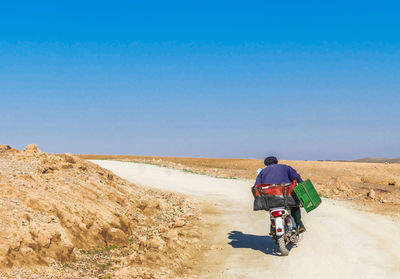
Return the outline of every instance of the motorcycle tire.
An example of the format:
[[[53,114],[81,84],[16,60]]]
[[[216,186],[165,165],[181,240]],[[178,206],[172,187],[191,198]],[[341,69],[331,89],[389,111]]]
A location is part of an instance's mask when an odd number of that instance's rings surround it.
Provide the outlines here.
[[[288,248],[287,248],[284,235],[283,235],[279,237],[278,236],[277,242],[282,255],[283,256],[288,256],[289,252]]]

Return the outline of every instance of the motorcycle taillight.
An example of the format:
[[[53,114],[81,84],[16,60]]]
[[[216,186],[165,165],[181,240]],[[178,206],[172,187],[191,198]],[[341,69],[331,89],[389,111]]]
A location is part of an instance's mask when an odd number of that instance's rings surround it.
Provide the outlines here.
[[[285,212],[282,210],[276,210],[278,211],[273,211],[270,213],[274,216],[272,217],[278,217],[283,216],[281,215]]]

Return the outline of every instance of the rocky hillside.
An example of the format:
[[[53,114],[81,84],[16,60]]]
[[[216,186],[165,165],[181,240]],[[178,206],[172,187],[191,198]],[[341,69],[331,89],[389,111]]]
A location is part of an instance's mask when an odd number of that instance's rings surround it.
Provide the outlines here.
[[[191,201],[183,196],[140,188],[94,164],[69,154],[55,155],[42,152],[34,145],[29,145],[22,151],[0,144],[0,274],[6,278],[158,278],[166,278],[181,267],[182,263],[188,258],[191,250],[189,245],[197,235],[192,228],[198,219],[198,212]],[[105,254],[113,255],[111,260],[99,264],[104,258]]]

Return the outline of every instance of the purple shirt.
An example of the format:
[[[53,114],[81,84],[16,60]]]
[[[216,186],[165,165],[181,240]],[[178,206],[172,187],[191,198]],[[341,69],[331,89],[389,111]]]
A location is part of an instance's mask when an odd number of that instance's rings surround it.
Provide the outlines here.
[[[257,177],[255,184],[255,185],[264,184],[284,184],[293,182],[293,180],[297,180],[298,184],[299,183],[303,181],[301,177],[296,171],[296,170],[291,167],[287,165],[281,164],[272,164],[262,170]]]

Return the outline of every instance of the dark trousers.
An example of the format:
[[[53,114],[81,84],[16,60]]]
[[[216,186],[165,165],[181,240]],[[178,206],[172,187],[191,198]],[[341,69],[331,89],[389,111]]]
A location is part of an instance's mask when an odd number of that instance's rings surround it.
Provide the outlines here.
[[[303,222],[302,224],[301,216],[300,207],[295,207],[291,208],[291,215],[294,219],[294,220],[296,223],[297,227],[304,227]]]

